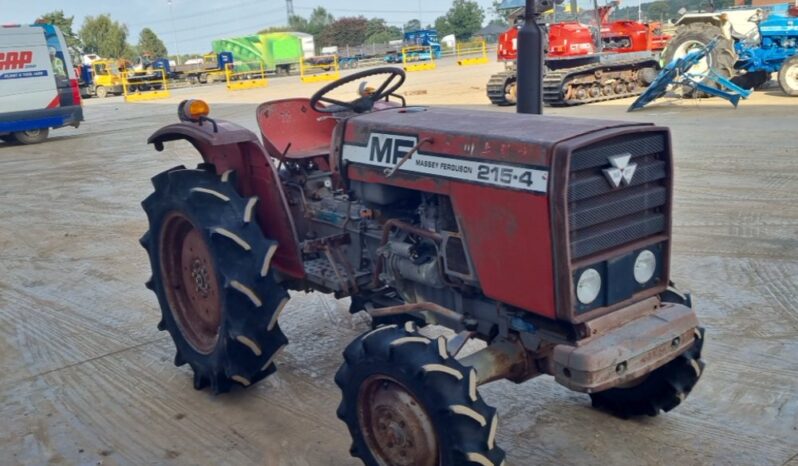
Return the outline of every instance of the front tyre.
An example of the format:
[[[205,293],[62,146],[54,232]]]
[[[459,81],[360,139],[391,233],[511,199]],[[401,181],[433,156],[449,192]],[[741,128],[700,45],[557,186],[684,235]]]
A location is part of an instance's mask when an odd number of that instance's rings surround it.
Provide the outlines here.
[[[625,419],[642,415],[656,416],[662,411],[667,412],[675,408],[687,397],[702,375],[705,365],[701,355],[705,331],[701,328],[696,329],[695,341],[692,347],[668,363],[647,375],[634,386],[622,388],[614,388],[604,391],[591,394],[593,407],[606,410],[617,416]]]
[[[793,97],[798,96],[798,54],[785,61],[780,69],[778,76],[779,85],[785,94]]]
[[[353,440],[350,453],[370,466],[441,466],[464,465],[497,466],[503,464],[505,453],[494,443],[498,421],[496,410],[485,403],[477,392],[475,371],[462,365],[447,353],[445,339],[430,340],[417,332],[414,324],[408,321],[404,326],[390,325],[379,327],[356,338],[344,352],[345,361],[337,373],[334,381],[342,389],[342,400],[336,413],[347,425]]]
[[[248,386],[275,372],[274,357],[288,343],[276,320],[288,299],[287,293],[275,280],[269,264],[278,244],[265,238],[254,216],[257,198],[243,199],[236,190],[232,171],[217,177],[212,166],[202,165],[197,169],[173,168],[151,179],[156,191],[142,202],[151,227],[140,241],[149,254],[153,278],[146,284],[157,296],[163,317],[158,327],[169,332],[176,346],[175,364],[179,366],[188,363],[194,371],[194,387],[199,390],[209,385],[215,394],[228,391],[234,384]]]

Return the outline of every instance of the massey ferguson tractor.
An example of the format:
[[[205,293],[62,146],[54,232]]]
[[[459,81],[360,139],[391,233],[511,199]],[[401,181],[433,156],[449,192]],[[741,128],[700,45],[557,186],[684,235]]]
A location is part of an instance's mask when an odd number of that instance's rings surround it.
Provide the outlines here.
[[[210,118],[208,105],[198,100],[183,101],[178,110],[181,122],[158,129],[148,140],[160,151],[168,141],[188,140],[204,160],[195,168],[175,167],[153,177],[154,192],[142,202],[150,227],[140,241],[149,254],[153,277],[146,285],[156,294],[163,316],[158,328],[169,332],[176,346],[175,364],[192,366],[194,388],[223,393],[235,386],[249,386],[273,373],[287,339],[279,325],[290,292],[320,292],[351,299],[351,311],[370,313],[374,327],[348,344],[335,379],[343,394],[337,413],[352,434],[351,454],[369,465],[411,466],[501,465],[506,455],[497,444],[498,412],[480,397],[479,386],[503,378],[519,383],[548,374],[566,388],[591,395],[593,405],[622,417],[657,414],[677,407],[694,388],[705,366],[700,357],[704,336],[688,295],[675,289],[670,277],[673,177],[672,146],[668,129],[647,124],[409,106],[396,93],[406,79],[402,69],[383,67],[357,72],[323,87],[311,97],[271,101],[258,106],[257,119],[262,139],[237,124]],[[541,61],[521,60],[518,78],[528,84],[519,96],[519,112],[540,108]],[[534,16],[552,2],[530,0],[519,48],[543,51]],[[347,102],[334,92],[347,83],[361,83],[359,97]],[[430,338],[422,327],[433,323],[454,330],[450,337]],[[483,348],[463,357],[461,350],[472,339],[484,341]],[[361,82],[383,75],[382,83],[368,88]]]

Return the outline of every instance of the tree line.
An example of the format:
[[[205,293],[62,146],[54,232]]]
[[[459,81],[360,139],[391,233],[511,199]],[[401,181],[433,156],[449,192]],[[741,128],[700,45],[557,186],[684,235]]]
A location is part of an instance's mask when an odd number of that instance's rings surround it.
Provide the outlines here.
[[[138,56],[146,56],[154,58],[167,56],[168,51],[162,40],[149,28],[143,28],[135,45],[128,44],[128,29],[126,25],[113,20],[108,14],[101,14],[97,16],[87,16],[76,33],[73,28],[74,16],[66,16],[62,10],[56,10],[44,14],[36,19],[35,23],[48,23],[56,25],[63,34],[74,63],[79,63],[81,54],[95,54],[107,58],[119,58],[132,59]]]
[[[35,22],[54,24],[60,29],[65,38],[74,62],[79,63],[81,54],[96,54],[102,57],[132,59],[141,56],[154,58],[168,56],[168,51],[163,41],[149,28],[142,28],[136,44],[129,43],[129,30],[125,24],[115,20],[108,14],[86,17],[79,29],[75,30],[74,16],[66,16],[62,10],[56,10],[41,15]],[[401,40],[404,32],[422,29],[422,23],[417,19],[412,19],[401,26],[392,25],[384,18],[367,18],[362,15],[336,18],[324,7],[318,6],[307,18],[297,15],[291,16],[287,25],[263,29],[257,33],[284,31],[304,32],[313,35],[318,46],[357,46],[365,44],[387,43],[393,40]],[[480,30],[485,19],[485,11],[474,0],[453,0],[450,10],[425,28],[436,28],[440,37],[453,34],[459,39],[468,39]],[[182,55],[178,58],[186,58],[195,55]]]
[[[718,9],[722,9],[730,7],[734,5],[734,0],[715,0],[711,2],[707,0],[659,0],[641,4],[641,9],[644,18],[653,21],[667,21],[670,19],[678,19],[681,15],[680,11],[707,11],[713,8]],[[630,6],[616,10],[612,17],[629,19],[630,18],[636,19],[638,16],[638,6]]]
[[[475,0],[453,0],[451,7],[446,13],[424,27],[419,19],[411,19],[401,26],[391,25],[383,18],[367,18],[361,15],[336,18],[323,6],[315,7],[307,18],[299,15],[294,15],[289,18],[288,25],[262,29],[260,33],[287,31],[303,32],[312,35],[317,46],[359,46],[365,44],[379,44],[402,39],[403,33],[423,29],[436,29],[440,38],[453,33],[460,40],[467,40],[480,30],[485,19],[485,12]]]

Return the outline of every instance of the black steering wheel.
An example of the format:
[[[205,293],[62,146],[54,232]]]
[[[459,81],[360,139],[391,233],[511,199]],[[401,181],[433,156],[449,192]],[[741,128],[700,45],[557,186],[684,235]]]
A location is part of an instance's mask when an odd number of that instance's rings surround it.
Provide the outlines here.
[[[356,113],[364,113],[372,110],[374,103],[394,93],[404,83],[406,76],[404,70],[396,67],[380,67],[372,69],[361,71],[339,79],[319,89],[310,99],[310,105],[313,110],[322,113],[335,113],[345,110],[350,110]],[[389,75],[375,91],[369,95],[362,96],[350,102],[345,102],[325,96],[335,89],[351,82],[357,81],[367,77],[384,73]],[[318,102],[325,102],[333,105],[328,107],[320,107]]]

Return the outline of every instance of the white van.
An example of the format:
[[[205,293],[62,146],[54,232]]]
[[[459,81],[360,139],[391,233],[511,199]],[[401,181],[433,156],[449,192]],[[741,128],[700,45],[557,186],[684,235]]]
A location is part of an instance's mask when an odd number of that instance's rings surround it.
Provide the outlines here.
[[[48,136],[49,130],[66,126],[78,127],[83,118],[80,93],[77,78],[62,34],[54,25],[39,24],[31,26],[0,26],[0,139],[7,142],[14,141],[26,144],[40,142]]]

